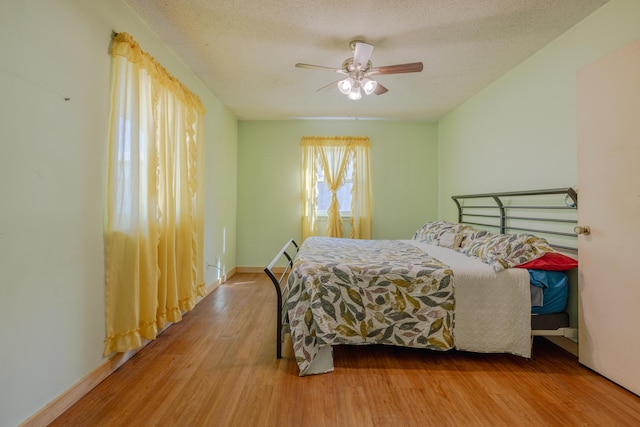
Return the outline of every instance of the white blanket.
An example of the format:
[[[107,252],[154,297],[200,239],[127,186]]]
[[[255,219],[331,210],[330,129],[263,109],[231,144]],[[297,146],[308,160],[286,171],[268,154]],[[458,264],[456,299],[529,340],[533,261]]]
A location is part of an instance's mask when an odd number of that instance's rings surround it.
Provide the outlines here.
[[[476,259],[447,248],[425,244],[414,239],[407,242],[424,250],[430,255],[451,267],[454,273],[455,301],[454,342],[457,350],[488,353],[509,353],[529,358],[531,354],[531,303],[528,270],[514,268],[496,272],[488,265]]]

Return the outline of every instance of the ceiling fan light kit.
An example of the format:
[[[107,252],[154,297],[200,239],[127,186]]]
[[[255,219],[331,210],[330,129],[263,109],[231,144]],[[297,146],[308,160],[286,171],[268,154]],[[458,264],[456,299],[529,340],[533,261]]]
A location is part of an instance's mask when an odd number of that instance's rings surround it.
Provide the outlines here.
[[[348,98],[352,100],[358,100],[362,98],[362,92],[358,81],[355,84],[347,95]]]
[[[355,80],[350,76],[342,80],[340,80],[337,84],[339,91],[347,96],[350,92],[353,87],[355,82]]]
[[[356,79],[353,77],[349,76],[344,79],[339,81],[338,81],[337,85],[340,92],[346,95],[349,99],[354,100],[358,100],[362,98],[362,91],[367,95],[372,94],[375,90],[377,86],[377,82],[373,80],[368,78]]]
[[[370,95],[374,92],[378,85],[376,81],[367,77],[364,77],[362,81],[362,87],[366,95]]]
[[[335,82],[340,92],[352,100],[358,100],[362,98],[362,91],[367,95],[374,93],[378,96],[385,93],[389,90],[370,77],[372,76],[386,74],[393,74],[419,72],[424,68],[421,62],[393,65],[373,68],[370,59],[374,46],[359,40],[350,41],[350,46],[354,52],[353,57],[345,60],[342,65],[342,68],[335,68],[299,63],[294,66],[301,68],[332,71],[346,76],[345,78]],[[334,85],[330,84],[326,87]]]

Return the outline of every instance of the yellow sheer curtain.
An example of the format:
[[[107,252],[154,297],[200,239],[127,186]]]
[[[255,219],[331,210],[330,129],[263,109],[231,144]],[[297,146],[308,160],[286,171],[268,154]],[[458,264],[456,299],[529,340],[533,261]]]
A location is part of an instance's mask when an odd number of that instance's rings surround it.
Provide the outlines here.
[[[338,143],[335,145],[330,143],[323,146],[318,152],[321,166],[322,166],[326,183],[331,193],[331,200],[327,212],[327,223],[325,235],[329,237],[342,237],[343,232],[342,227],[342,221],[340,215],[340,208],[337,196],[337,191],[343,183],[345,173],[353,152],[352,147]]]
[[[204,207],[202,197],[203,158],[202,123],[205,110],[199,98],[174,78],[148,54],[144,52],[128,33],[119,33],[113,39],[111,52],[112,58],[111,100],[105,238],[106,322],[105,355],[129,350],[140,346],[143,339],[154,339],[158,331],[168,322],[180,321],[182,313],[192,309],[198,296],[204,295],[203,242]]]
[[[367,239],[371,237],[371,215],[369,165],[369,152],[370,142],[367,137],[332,137],[311,136],[303,138],[301,144],[303,152],[302,177],[302,236],[303,240],[310,236],[317,235],[317,184],[318,178],[316,169],[318,165],[322,167],[328,187],[331,193],[331,201],[328,212],[326,235],[330,237],[342,237],[342,222],[339,212],[339,206],[336,193],[342,184],[349,162],[353,164],[351,216],[352,229],[350,237]]]
[[[372,216],[371,211],[371,192],[369,158],[370,141],[366,138],[353,141],[352,146],[354,151],[353,174],[352,179],[353,183],[352,190],[351,220],[351,227],[350,238],[359,239],[371,239]]]
[[[317,163],[316,151],[314,145],[310,141],[303,137],[302,148],[302,181],[301,185],[302,193],[302,241],[307,237],[317,235],[317,179],[318,179],[316,167]]]

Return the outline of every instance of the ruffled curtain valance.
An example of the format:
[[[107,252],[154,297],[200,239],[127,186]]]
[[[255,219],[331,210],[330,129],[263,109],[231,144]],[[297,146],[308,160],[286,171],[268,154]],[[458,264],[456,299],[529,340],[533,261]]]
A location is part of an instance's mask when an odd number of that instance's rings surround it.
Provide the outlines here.
[[[122,32],[114,35],[111,48],[111,55],[125,57],[130,64],[134,64],[140,69],[144,69],[149,76],[157,84],[161,85],[183,103],[188,107],[196,109],[199,113],[204,114],[206,110],[199,97],[192,92],[173,76],[149,54],[141,49],[139,45],[129,33]]]

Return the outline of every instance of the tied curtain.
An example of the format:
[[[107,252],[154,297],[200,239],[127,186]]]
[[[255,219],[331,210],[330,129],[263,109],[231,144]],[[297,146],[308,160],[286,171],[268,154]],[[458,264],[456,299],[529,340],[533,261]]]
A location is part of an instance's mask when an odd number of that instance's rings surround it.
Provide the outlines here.
[[[327,224],[326,235],[333,237],[342,236],[343,232],[338,199],[337,192],[344,182],[345,174],[353,153],[351,147],[346,145],[325,145],[322,149],[318,150],[320,164],[323,170],[326,183],[331,194],[331,200],[327,212]]]
[[[104,356],[140,347],[145,339],[152,340],[167,323],[179,321],[183,313],[193,308],[199,296],[204,296],[203,241],[204,208],[203,199],[203,119],[205,111],[200,99],[174,78],[146,52],[142,51],[136,41],[127,33],[118,33],[113,37],[111,49],[111,102],[109,123],[107,197],[105,233],[106,334]]]
[[[331,199],[327,214],[327,226],[324,234],[329,237],[342,237],[342,221],[337,196],[338,189],[343,185],[346,172],[350,161],[353,167],[350,218],[351,227],[350,238],[361,239],[371,239],[371,215],[369,165],[369,152],[370,142],[368,137],[332,137],[310,136],[302,139],[301,146],[303,151],[302,170],[302,239],[318,234],[317,223],[317,186],[318,180],[317,167],[321,167],[324,174],[326,183],[331,195]]]

